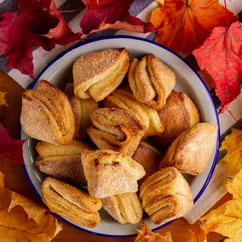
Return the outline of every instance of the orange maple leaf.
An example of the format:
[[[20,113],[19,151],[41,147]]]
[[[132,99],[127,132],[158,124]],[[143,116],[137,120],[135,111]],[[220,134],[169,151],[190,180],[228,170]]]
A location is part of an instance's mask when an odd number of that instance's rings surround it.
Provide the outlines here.
[[[150,20],[157,29],[157,35],[155,41],[168,47],[175,51],[180,51],[186,53],[188,53],[199,47],[211,33],[214,27],[219,26],[228,26],[238,18],[230,11],[220,5],[218,0],[165,0],[163,5],[161,5],[153,11]]]
[[[142,227],[141,230],[138,230],[138,234],[134,242],[173,242],[170,232],[167,232],[165,236],[163,236],[159,233],[152,232],[150,228],[148,226],[146,222],[145,222]]]

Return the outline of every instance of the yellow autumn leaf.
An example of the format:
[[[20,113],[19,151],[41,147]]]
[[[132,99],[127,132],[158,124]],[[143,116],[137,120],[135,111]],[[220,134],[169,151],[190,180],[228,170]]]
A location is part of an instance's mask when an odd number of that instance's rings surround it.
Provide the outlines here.
[[[228,171],[229,175],[233,175],[238,173],[242,168],[242,131],[236,129],[232,129],[232,133],[226,136],[225,140],[222,143],[221,148],[220,146],[220,151],[225,150],[227,150],[227,154],[224,157],[220,162],[222,162],[226,164]]]
[[[141,229],[142,230],[138,230],[138,234],[134,242],[173,242],[172,239],[171,235],[168,231],[165,236],[160,235],[162,234],[152,232],[148,226],[146,222],[145,222]]]
[[[28,217],[28,219],[32,219],[38,223],[42,223],[41,222],[44,217],[46,213],[46,209],[37,204],[30,200],[14,192],[12,192],[11,197],[11,202],[9,206],[8,211],[19,205],[19,206],[23,207]],[[39,212],[36,212],[37,211]]]
[[[218,208],[214,210],[213,210],[207,215],[199,219],[202,223],[201,227],[204,231],[206,233],[212,232],[216,232],[221,234],[227,237],[231,237],[229,236],[234,233],[234,231],[238,229],[238,228],[242,228],[242,220],[239,218],[231,216],[226,215],[226,210],[231,207],[235,205],[234,200],[230,201],[228,201]]]
[[[224,215],[229,216],[235,218],[237,218],[242,219],[242,204],[241,200],[237,200],[233,199],[235,200],[231,200],[229,204],[227,205],[225,210]]]
[[[201,218],[200,221],[202,222],[201,229],[206,233],[213,232],[217,232],[228,238],[224,242],[237,242],[241,241],[242,235],[242,198],[240,194],[241,188],[236,188],[242,181],[242,169],[233,179],[233,180],[228,182],[227,187],[230,193],[232,194],[234,199],[228,201],[218,208],[212,211],[207,215]]]
[[[0,92],[0,105],[4,105],[8,106],[6,100],[5,101],[5,96],[6,92]]]
[[[4,187],[3,175],[0,171],[0,238],[0,242],[27,242],[31,241],[38,242],[49,242],[61,231],[62,227],[56,218],[47,210],[41,206],[26,198]]]
[[[233,181],[228,181],[228,182],[226,186],[229,192],[230,193],[232,194],[234,199],[242,199],[242,170],[240,170],[240,172],[231,180]]]
[[[189,242],[207,242],[207,238],[206,240],[207,234],[201,229],[197,230],[199,231],[190,231],[190,237],[188,241]]]

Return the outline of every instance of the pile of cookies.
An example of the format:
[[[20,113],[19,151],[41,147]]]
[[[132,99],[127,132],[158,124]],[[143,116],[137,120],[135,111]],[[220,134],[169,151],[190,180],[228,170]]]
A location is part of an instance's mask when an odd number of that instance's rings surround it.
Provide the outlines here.
[[[35,148],[39,155],[35,163],[39,170],[47,175],[42,184],[42,196],[43,200],[50,210],[80,225],[92,228],[98,225],[100,221],[99,211],[102,207],[116,220],[122,224],[128,223],[136,224],[143,218],[143,209],[155,224],[160,224],[185,215],[193,207],[193,201],[191,189],[181,173],[187,173],[193,175],[198,175],[203,172],[215,147],[217,135],[217,128],[216,124],[200,123],[199,113],[194,103],[185,93],[173,91],[176,81],[174,72],[164,63],[151,53],[140,59],[130,60],[129,52],[125,49],[107,49],[83,55],[74,62],[73,69],[73,75],[74,83],[69,83],[63,92],[45,80],[41,80],[34,90],[27,90],[23,93],[22,100],[21,124],[24,131],[27,135],[40,141]],[[152,136],[154,143],[159,143],[162,148],[162,152],[148,143],[146,138]]]

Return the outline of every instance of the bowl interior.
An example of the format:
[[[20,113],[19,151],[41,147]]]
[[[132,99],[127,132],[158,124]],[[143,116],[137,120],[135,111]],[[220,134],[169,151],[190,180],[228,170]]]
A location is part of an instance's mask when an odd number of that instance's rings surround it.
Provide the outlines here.
[[[68,50],[59,56],[45,68],[33,84],[32,88],[39,80],[46,79],[61,89],[63,89],[68,82],[72,82],[72,66],[75,60],[81,55],[94,51],[109,48],[126,48],[129,52],[132,58],[140,58],[148,53],[152,53],[173,69],[176,75],[176,83],[175,90],[184,92],[192,99],[199,109],[201,121],[210,123],[215,123],[219,126],[217,114],[211,97],[205,85],[196,73],[179,57],[170,51],[150,41],[133,37],[112,37],[99,39],[76,46]],[[136,229],[140,228],[143,221],[135,225],[126,224],[122,225],[117,222],[103,210],[100,211],[101,222],[96,228],[92,229],[76,226],[87,231],[102,235],[115,236],[124,236],[136,234]],[[36,141],[27,135],[21,130],[21,139],[29,140],[24,145],[24,158],[26,173],[37,194],[41,196],[41,183],[44,176],[37,170],[33,164],[37,156],[35,149]],[[211,177],[216,164],[218,149],[219,137],[216,146],[205,170],[200,176],[185,176],[191,187],[194,201],[197,201],[206,187]],[[144,218],[152,229],[157,229],[165,225],[154,225],[145,215]]]

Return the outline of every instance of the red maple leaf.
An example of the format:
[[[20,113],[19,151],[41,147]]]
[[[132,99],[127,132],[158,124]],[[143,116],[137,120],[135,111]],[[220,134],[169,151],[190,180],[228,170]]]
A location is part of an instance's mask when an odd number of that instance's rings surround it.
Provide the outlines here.
[[[0,156],[2,156],[13,161],[15,163],[20,164],[24,164],[23,157],[22,147],[25,140],[12,140],[9,136],[7,131],[0,123]]]
[[[57,11],[53,0],[18,0],[19,11],[3,12],[0,16],[1,21],[0,24],[0,53],[6,56],[8,63],[7,67],[19,69],[23,74],[27,74],[34,78],[33,69],[33,62],[32,64],[33,57],[32,53],[33,47],[41,46],[43,48],[48,51],[54,48],[56,44],[66,45],[67,44],[80,39],[80,35],[72,32],[66,23],[61,13]]]
[[[206,70],[212,77],[215,86],[216,94],[222,102],[222,107],[220,112],[223,112],[231,101],[233,101],[240,93],[240,85],[242,81],[242,23],[238,22],[234,22],[229,28],[221,27],[215,27],[210,36],[201,47],[193,52],[195,56],[199,66],[202,70]]]
[[[116,0],[81,0],[87,7],[86,11],[80,23],[80,25],[84,34],[87,34],[91,32],[96,32],[107,28],[122,29],[138,32],[154,32],[155,30],[154,26],[150,22],[146,23],[138,18],[130,15],[129,11],[128,11],[133,0],[122,0],[124,1]]]

